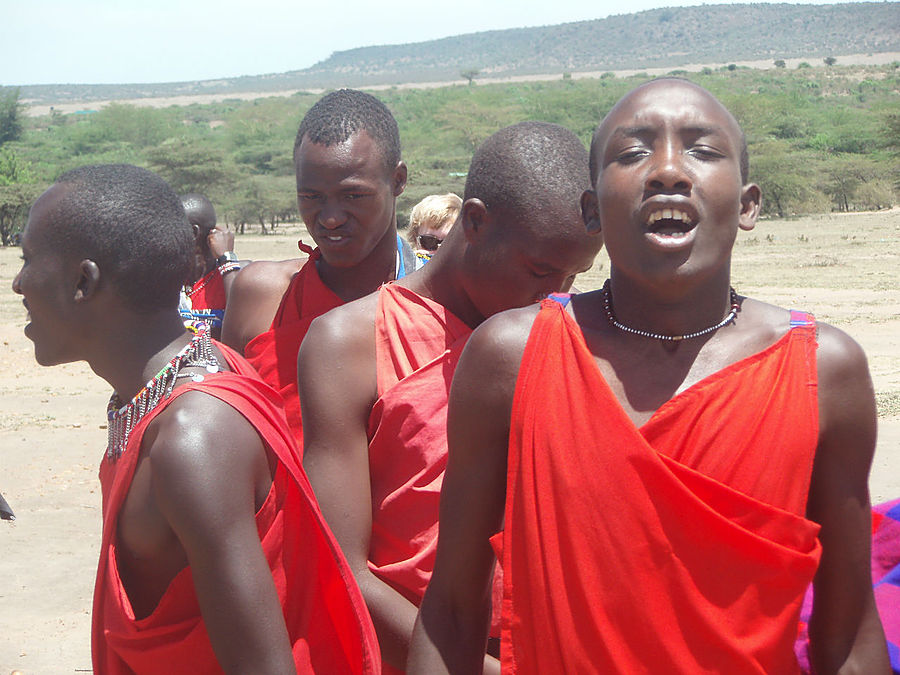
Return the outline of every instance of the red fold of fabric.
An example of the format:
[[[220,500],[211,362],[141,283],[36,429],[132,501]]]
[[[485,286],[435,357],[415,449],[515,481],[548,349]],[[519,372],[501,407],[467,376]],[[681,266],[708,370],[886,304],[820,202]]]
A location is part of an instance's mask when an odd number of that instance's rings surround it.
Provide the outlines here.
[[[180,396],[189,391],[200,391],[224,401],[247,419],[279,461],[270,493],[255,517],[260,537],[282,607],[298,673],[379,673],[380,653],[373,625],[350,569],[325,523],[305,474],[276,393],[256,376],[243,359],[219,344],[234,372],[208,375],[203,382],[185,384],[144,417],[131,433],[126,451],[114,462],[104,458],[99,471],[103,496],[103,535],[94,595],[92,638],[93,665],[96,673],[222,673],[215,657],[200,612],[189,566],[175,576],[153,613],[137,621],[118,573],[116,550],[118,515],[129,489],[137,462],[141,441],[148,424]]]
[[[269,330],[255,337],[245,346],[244,353],[246,358],[264,380],[282,396],[289,425],[302,454],[303,441],[301,416],[297,386],[297,357],[300,346],[313,320],[332,309],[343,304],[342,300],[321,281],[314,262],[321,256],[317,248],[297,274],[293,277]]]
[[[728,367],[672,398],[640,429],[635,427],[606,383],[578,327],[560,303],[546,299],[535,322],[520,367],[512,412],[504,531],[492,538],[503,568],[502,664],[506,673],[797,673],[798,667],[793,648],[804,591],[814,575],[821,552],[817,525],[803,517],[818,433],[814,322],[793,329],[768,349]]]
[[[370,415],[368,427],[370,472],[373,506],[369,561],[371,571],[416,605],[420,604],[433,570],[437,539],[440,494],[447,458],[446,420],[450,383],[461,352],[471,332],[470,328],[441,305],[395,284],[387,284],[380,291],[375,325],[378,398]],[[495,585],[498,599],[502,585]],[[395,672],[385,665],[385,672]]]

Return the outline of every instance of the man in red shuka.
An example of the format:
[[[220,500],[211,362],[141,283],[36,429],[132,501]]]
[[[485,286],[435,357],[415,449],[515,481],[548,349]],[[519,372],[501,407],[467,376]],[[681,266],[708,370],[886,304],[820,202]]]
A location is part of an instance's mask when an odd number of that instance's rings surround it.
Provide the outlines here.
[[[254,262],[241,271],[232,289],[222,332],[223,342],[244,354],[266,382],[282,394],[289,423],[302,450],[302,431],[296,385],[297,351],[313,319],[344,303],[370,294],[385,282],[402,277],[415,266],[415,255],[396,230],[396,198],[405,190],[408,169],[401,159],[399,132],[395,119],[384,104],[371,95],[353,90],[340,90],[324,96],[306,113],[295,138],[294,155],[299,212],[316,246],[315,251],[301,242],[300,247],[310,255],[305,259]]]
[[[815,605],[809,631],[816,673],[887,673],[887,652],[871,589],[868,473],[875,445],[875,403],[863,350],[847,335],[804,314],[741,296],[731,289],[730,262],[737,231],[755,227],[761,190],[749,181],[744,137],[734,117],[705,89],[670,77],[641,85],[619,101],[594,133],[591,152],[592,189],[581,200],[587,228],[602,231],[611,262],[610,279],[602,291],[561,297],[490,319],[474,332],[455,372],[448,415],[449,458],[441,499],[440,535],[434,573],[420,610],[408,667],[413,673],[478,672],[490,611],[490,578],[496,551],[503,573],[501,665],[510,673],[798,673],[793,648],[804,591],[814,578]]]
[[[33,206],[22,239],[23,265],[13,282],[13,290],[22,296],[30,318],[24,333],[33,341],[36,360],[43,366],[83,360],[115,389],[108,410],[109,442],[99,471],[103,498],[103,528],[92,615],[93,672],[111,675],[130,673],[379,673],[377,637],[346,562],[318,510],[277,395],[239,355],[211,340],[203,323],[189,334],[177,310],[180,288],[190,269],[192,233],[177,195],[154,173],[127,164],[86,167],[65,173]]]
[[[432,571],[437,534],[440,486],[446,461],[446,408],[453,368],[473,328],[496,312],[533,303],[550,293],[570,287],[576,274],[590,268],[602,238],[588,235],[580,216],[579,197],[589,184],[588,157],[581,140],[561,126],[527,121],[498,131],[477,148],[468,172],[461,214],[430,262],[421,270],[362,299],[334,310],[314,322],[300,350],[298,365],[300,398],[304,425],[304,464],[323,510],[354,571],[378,631],[386,672],[402,670],[417,610]],[[490,657],[485,667],[499,665]]]

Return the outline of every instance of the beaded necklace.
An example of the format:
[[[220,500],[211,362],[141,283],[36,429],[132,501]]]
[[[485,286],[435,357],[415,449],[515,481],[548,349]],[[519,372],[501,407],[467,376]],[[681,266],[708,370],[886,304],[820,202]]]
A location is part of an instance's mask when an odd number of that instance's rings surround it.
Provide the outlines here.
[[[735,321],[737,314],[740,310],[739,297],[734,289],[730,287],[730,295],[731,307],[729,312],[723,320],[712,326],[695,332],[677,336],[665,335],[633,328],[620,323],[616,318],[614,313],[609,279],[607,279],[602,289],[604,309],[609,322],[619,330],[644,337],[660,340],[664,342],[676,342],[709,334]]]
[[[108,429],[108,443],[106,455],[109,460],[114,461],[124,452],[131,432],[144,416],[155,408],[163,398],[169,398],[178,378],[190,377],[197,382],[204,380],[203,374],[179,373],[184,367],[203,367],[211,374],[219,371],[218,361],[213,352],[208,326],[202,322],[193,322],[185,325],[194,335],[189,343],[183,348],[127,403],[123,404],[118,394],[114,391],[107,407]]]

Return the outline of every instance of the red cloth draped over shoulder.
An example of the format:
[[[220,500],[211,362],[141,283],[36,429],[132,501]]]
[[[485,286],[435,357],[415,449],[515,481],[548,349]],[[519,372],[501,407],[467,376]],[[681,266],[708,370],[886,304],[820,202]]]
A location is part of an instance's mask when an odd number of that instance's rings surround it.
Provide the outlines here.
[[[310,253],[309,259],[292,279],[269,330],[255,337],[245,346],[244,353],[246,358],[268,384],[281,394],[288,422],[299,447],[302,453],[302,426],[297,386],[297,357],[300,345],[314,319],[343,304],[342,300],[321,281],[315,263],[321,255],[317,248]]]
[[[370,476],[372,496],[372,529],[369,554],[369,566],[372,572],[416,605],[420,604],[433,570],[437,538],[440,492],[447,459],[446,419],[449,390],[454,370],[471,329],[443,306],[396,284],[386,284],[380,291],[375,323],[377,388],[378,398],[371,412],[368,425]],[[397,672],[385,664],[384,673]]]
[[[511,420],[505,530],[492,538],[501,558],[504,576],[502,655],[504,671],[523,673],[592,672],[621,673],[795,673],[799,670],[793,651],[802,596],[816,569],[821,552],[817,526],[803,517],[818,432],[814,322],[792,329],[768,349],[725,368],[671,399],[640,429],[634,426],[605,381],[579,329],[562,305],[550,299],[543,303],[524,352],[517,383]]]
[[[180,395],[196,389],[220,399],[242,414],[257,430],[262,440],[279,459],[271,491],[256,517],[262,547],[268,561],[281,603],[298,673],[379,673],[380,653],[374,628],[362,597],[345,560],[324,521],[302,468],[277,395],[254,374],[242,377],[238,372],[253,373],[252,368],[227,347],[219,345],[235,372],[210,375],[201,383],[188,383],[178,388],[132,430],[126,451],[115,461],[103,460],[99,471],[103,496],[103,530],[101,551],[94,593],[92,644],[94,671],[106,675],[130,673],[190,674],[222,672],[214,655],[199,609],[189,566],[175,576],[153,613],[136,621],[118,573],[116,551],[117,518],[133,477],[143,435],[149,423]]]

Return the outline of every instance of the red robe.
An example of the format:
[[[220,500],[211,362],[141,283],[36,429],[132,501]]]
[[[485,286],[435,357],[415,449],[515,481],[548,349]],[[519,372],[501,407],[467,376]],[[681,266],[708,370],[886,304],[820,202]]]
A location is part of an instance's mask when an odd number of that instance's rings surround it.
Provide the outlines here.
[[[94,595],[92,641],[94,672],[104,675],[135,672],[167,674],[222,673],[215,657],[200,612],[189,566],[178,573],[149,617],[135,620],[129,599],[119,577],[116,557],[118,513],[127,495],[139,455],[141,441],[148,424],[174,400],[188,391],[200,390],[229,404],[250,422],[279,461],[268,497],[256,515],[262,548],[269,563],[282,607],[298,673],[379,673],[380,654],[374,628],[354,578],[322,516],[302,468],[277,395],[256,377],[226,372],[207,376],[203,382],[183,384],[133,428],[125,452],[114,462],[104,458],[99,471],[103,496],[103,535]],[[252,369],[234,353],[219,344],[234,372],[252,373]]]
[[[504,531],[491,539],[500,552],[504,575],[502,653],[504,671],[524,673],[600,672],[607,673],[797,673],[793,647],[803,593],[814,575],[821,551],[817,525],[805,519],[804,513],[818,433],[815,325],[802,320],[771,347],[722,369],[669,400],[639,430],[628,418],[601,374],[577,325],[560,303],[546,299],[535,322],[520,367],[512,410]]]
[[[369,566],[372,572],[416,605],[420,604],[433,570],[437,539],[440,492],[447,459],[446,420],[450,383],[461,352],[471,332],[470,328],[441,305],[396,284],[387,284],[380,289],[375,325],[377,386],[378,398],[370,414],[368,426],[370,474],[372,498],[372,529],[369,554]],[[501,587],[498,581],[497,598]]]
[[[256,369],[263,380],[282,395],[288,423],[298,445],[302,450],[302,426],[297,384],[297,357],[300,345],[314,319],[342,304],[342,300],[321,281],[314,262],[322,255],[317,249],[310,254],[309,259],[292,279],[269,330],[255,337],[245,346],[244,353],[247,360]]]
[[[217,267],[191,285],[189,293],[186,289],[185,294],[191,302],[191,310],[180,310],[183,318],[187,320],[201,320],[207,323],[211,329],[215,329],[217,335],[221,330],[222,322],[226,306],[226,296],[223,278]]]

